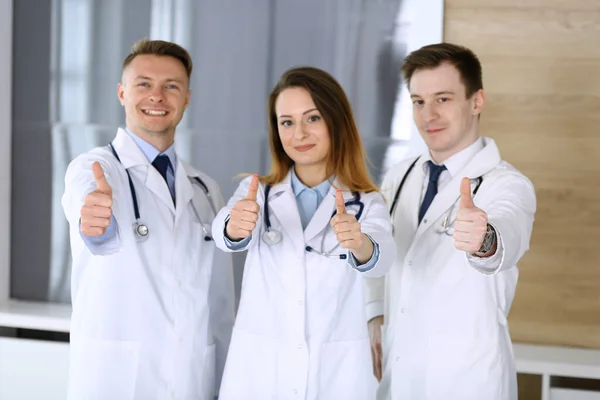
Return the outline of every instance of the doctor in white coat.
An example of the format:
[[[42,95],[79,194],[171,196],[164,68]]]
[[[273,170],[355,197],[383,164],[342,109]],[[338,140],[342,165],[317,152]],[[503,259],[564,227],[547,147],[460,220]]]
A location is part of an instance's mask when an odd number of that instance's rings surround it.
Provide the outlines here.
[[[217,393],[233,323],[233,292],[231,257],[217,251],[211,236],[211,225],[217,211],[223,204],[219,188],[215,181],[188,165],[176,155],[173,147],[175,130],[189,102],[189,85],[192,63],[187,51],[173,43],[143,40],[134,45],[132,52],[125,60],[118,95],[126,113],[126,129],[119,129],[115,138],[110,144],[77,157],[68,167],[63,205],[70,227],[73,262],[70,378],[69,383],[69,399],[127,400],[172,399],[212,400]]]
[[[244,180],[226,206],[218,214],[213,224],[217,246],[226,251],[248,250],[244,272],[241,298],[221,388],[221,399],[332,399],[374,399],[376,386],[371,374],[369,339],[366,323],[363,276],[381,276],[388,270],[396,254],[387,210],[383,198],[369,178],[363,158],[363,150],[348,101],[341,87],[330,75],[318,69],[300,67],[284,73],[269,99],[269,130],[272,159],[271,174],[259,179],[255,176]]]
[[[485,100],[482,84],[481,66],[476,56],[467,48],[445,43],[425,47],[410,54],[403,65],[403,72],[412,98],[414,121],[430,151],[418,157],[402,161],[390,170],[381,186],[384,196],[389,200],[398,255],[390,272],[383,278],[367,279],[367,309],[375,375],[381,380],[377,399],[462,400],[504,400],[517,398],[516,374],[507,318],[515,292],[518,274],[517,263],[528,249],[536,206],[535,193],[531,181],[502,159],[494,140],[478,136],[478,122]]]

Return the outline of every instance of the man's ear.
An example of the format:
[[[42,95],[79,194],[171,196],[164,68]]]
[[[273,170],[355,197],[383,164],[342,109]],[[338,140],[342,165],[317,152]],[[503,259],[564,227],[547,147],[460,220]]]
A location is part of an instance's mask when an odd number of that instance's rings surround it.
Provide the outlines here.
[[[478,115],[483,111],[485,103],[485,93],[482,88],[478,90],[478,91],[473,94],[473,115]]]
[[[117,88],[117,94],[121,105],[124,106],[124,87],[125,85],[123,83],[119,82]]]

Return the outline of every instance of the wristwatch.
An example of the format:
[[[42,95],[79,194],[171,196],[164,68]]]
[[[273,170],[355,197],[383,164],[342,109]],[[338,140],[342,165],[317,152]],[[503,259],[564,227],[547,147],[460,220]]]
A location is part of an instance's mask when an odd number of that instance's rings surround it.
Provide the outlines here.
[[[482,253],[485,254],[489,252],[493,247],[496,241],[496,233],[494,228],[489,224],[487,224],[487,231],[485,235],[481,246],[479,250],[478,249],[478,253]]]

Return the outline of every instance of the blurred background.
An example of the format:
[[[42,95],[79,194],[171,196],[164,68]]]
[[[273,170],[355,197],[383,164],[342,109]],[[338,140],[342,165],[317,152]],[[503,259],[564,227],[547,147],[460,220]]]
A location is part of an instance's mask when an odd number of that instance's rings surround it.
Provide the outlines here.
[[[13,80],[11,274],[10,296],[18,299],[66,303],[70,301],[70,254],[67,223],[60,203],[67,164],[76,156],[96,146],[106,145],[124,122],[124,112],[116,96],[122,63],[133,43],[144,37],[173,41],[189,50],[194,62],[191,103],[177,131],[176,144],[180,156],[218,180],[226,200],[238,184],[233,177],[242,172],[266,173],[269,164],[266,105],[268,94],[282,73],[291,66],[310,65],[327,70],[339,80],[350,98],[369,158],[374,179],[378,182],[388,163],[398,161],[409,151],[420,151],[421,140],[412,130],[409,101],[403,97],[399,69],[409,48],[418,48],[423,43],[441,41],[442,1],[360,0],[227,0],[223,1],[205,0],[14,0]],[[410,42],[411,24],[417,22],[412,15],[427,13],[427,33]],[[236,255],[236,284],[240,281],[244,254]],[[37,221],[33,231],[23,220]],[[40,204],[40,193],[46,200]]]
[[[481,119],[481,133],[497,141],[503,158],[525,173],[534,183],[539,204],[530,249],[520,264],[519,282],[509,321],[518,366],[520,399],[587,400],[600,398],[600,257],[597,243],[600,236],[600,72],[600,0],[101,0],[0,0],[0,220],[0,310],[0,400],[27,399],[62,399],[68,350],[70,265],[67,225],[60,205],[65,167],[77,155],[111,140],[125,117],[116,96],[122,61],[134,42],[144,37],[174,41],[189,49],[194,61],[191,104],[177,132],[176,145],[180,156],[218,180],[226,199],[238,184],[233,177],[242,172],[265,173],[268,160],[266,137],[266,99],[282,71],[297,65],[314,65],[332,73],[349,95],[376,182],[393,163],[425,149],[412,123],[410,103],[399,73],[404,55],[420,46],[444,40],[473,48],[483,64],[486,107]],[[244,254],[236,255],[236,285],[241,277]]]

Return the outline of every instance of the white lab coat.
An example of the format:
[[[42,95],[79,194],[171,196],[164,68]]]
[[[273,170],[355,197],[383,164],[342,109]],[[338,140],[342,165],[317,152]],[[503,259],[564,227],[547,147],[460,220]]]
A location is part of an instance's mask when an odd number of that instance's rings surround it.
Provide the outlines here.
[[[331,259],[305,251],[306,244],[320,250],[323,230],[328,226],[335,206],[335,190],[333,185],[303,232],[289,174],[284,181],[273,186],[269,195],[269,209],[272,228],[281,231],[284,239],[278,244],[270,246],[260,239],[265,228],[263,220],[264,188],[260,186],[256,199],[261,208],[258,223],[247,246],[248,251],[244,271],[241,298],[222,384],[220,400],[289,399],[357,400],[374,399],[376,386],[372,376],[369,341],[364,306],[364,286],[361,274],[349,265],[347,260]],[[388,213],[382,197],[379,193],[360,194],[365,208],[360,221],[363,232],[371,236],[380,247],[380,257],[374,268],[362,275],[379,276],[387,272],[396,255]],[[246,178],[225,207],[219,212],[213,224],[217,246],[229,252],[224,241],[224,222],[234,204],[247,195],[250,178]],[[331,228],[327,228],[323,250],[331,250],[337,242]],[[347,250],[338,248],[335,254],[347,254]],[[343,192],[347,202],[352,196],[351,192]],[[355,213],[358,207],[348,207],[348,212]]]
[[[389,273],[383,278],[367,279],[367,318],[383,314],[386,320],[383,329],[383,376],[378,392],[378,399],[461,400],[504,400],[517,398],[516,374],[507,321],[507,316],[514,297],[518,275],[517,262],[528,249],[536,205],[534,187],[527,178],[501,159],[494,140],[484,138],[484,146],[460,173],[439,191],[424,217],[424,222],[417,226],[424,177],[422,156],[406,179],[393,218],[398,257]],[[452,236],[436,233],[450,207],[459,197],[461,179],[465,176],[471,178],[484,177],[473,203],[488,214],[489,223],[494,226],[502,241],[503,251],[496,267],[485,268],[454,247]],[[413,159],[401,162],[390,170],[381,186],[389,203]],[[458,203],[453,212],[453,219],[458,209]]]
[[[64,211],[69,222],[73,260],[72,291],[71,349],[69,399],[127,400],[172,399],[212,400],[218,388],[233,325],[233,279],[230,255],[215,251],[214,242],[204,242],[204,232],[192,208],[192,201],[210,233],[214,213],[202,189],[187,177],[199,176],[208,188],[217,211],[223,202],[217,183],[179,159],[175,180],[177,204],[175,208],[166,183],[128,134],[120,129],[112,142],[123,164],[118,162],[108,147],[97,148],[76,158],[68,167],[63,198]],[[79,228],[80,211],[85,195],[96,188],[91,168],[93,161],[100,161],[113,192],[113,213],[118,223],[118,232],[114,240],[103,245],[101,254],[92,254],[81,238]],[[146,223],[150,231],[148,241],[137,243],[133,230],[134,216],[132,198],[125,168],[130,172],[135,187],[142,221]]]

